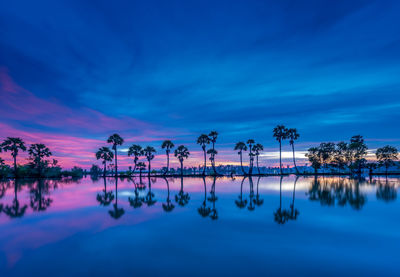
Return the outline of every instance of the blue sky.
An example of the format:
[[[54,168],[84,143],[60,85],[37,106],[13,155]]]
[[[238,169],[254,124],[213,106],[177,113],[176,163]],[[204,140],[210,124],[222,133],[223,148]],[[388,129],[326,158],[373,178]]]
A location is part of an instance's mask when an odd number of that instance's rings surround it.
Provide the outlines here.
[[[199,134],[215,129],[220,133],[219,149],[229,152],[235,142],[252,138],[266,146],[267,151],[274,151],[276,144],[272,137],[272,128],[278,123],[297,128],[301,135],[298,145],[300,151],[320,142],[346,140],[355,134],[364,135],[371,149],[387,144],[400,147],[398,121],[400,114],[400,1],[111,1],[3,1],[0,5],[0,41],[1,95],[0,112],[2,128],[0,135],[35,133],[37,138],[44,137],[60,138],[64,136],[84,141],[95,149],[102,145],[95,142],[103,140],[111,133],[119,132],[131,143],[159,145],[162,139],[171,137],[177,144],[184,143],[196,151],[200,150],[193,142]],[[60,149],[59,156],[68,155]],[[79,153],[69,159],[79,159]],[[220,159],[230,159],[229,153]]]

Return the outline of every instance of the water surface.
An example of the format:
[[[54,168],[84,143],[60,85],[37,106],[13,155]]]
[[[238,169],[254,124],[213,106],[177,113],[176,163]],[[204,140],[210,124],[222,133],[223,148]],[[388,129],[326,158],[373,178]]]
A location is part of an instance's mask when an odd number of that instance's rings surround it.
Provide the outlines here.
[[[355,180],[342,177],[298,178],[291,176],[287,177],[219,178],[171,178],[113,179],[48,180],[10,181],[0,183],[0,276],[36,276],[41,275],[56,276],[106,276],[123,274],[149,276],[159,275],[176,276],[199,276],[227,274],[236,276],[252,274],[291,275],[383,275],[399,276],[398,264],[400,244],[400,207],[397,195],[400,182],[397,178],[380,178],[369,180]]]

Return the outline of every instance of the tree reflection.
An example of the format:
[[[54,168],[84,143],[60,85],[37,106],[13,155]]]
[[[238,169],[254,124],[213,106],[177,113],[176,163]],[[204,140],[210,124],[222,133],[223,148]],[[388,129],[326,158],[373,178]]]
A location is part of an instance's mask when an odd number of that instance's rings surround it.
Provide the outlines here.
[[[11,218],[19,218],[23,216],[28,206],[27,205],[23,205],[21,208],[18,198],[18,190],[20,190],[20,186],[18,182],[18,179],[15,179],[14,184],[14,198],[11,206],[7,205],[3,208],[3,212],[8,216]]]
[[[104,193],[98,193],[96,199],[100,204],[100,205],[104,206],[108,206],[114,199],[114,195],[112,191],[107,192],[107,186],[106,177],[103,177],[104,185],[104,190],[101,191]]]
[[[143,202],[143,198],[139,196],[139,192],[138,189],[139,185],[136,183],[134,179],[132,179],[132,181],[134,185],[135,189],[134,190],[134,198],[130,197],[128,199],[129,202],[132,207],[136,209],[137,208],[141,207]]]
[[[250,193],[249,196],[249,203],[248,210],[250,211],[254,211],[255,207],[254,198],[254,189],[253,180],[251,176],[249,178]]]
[[[211,213],[211,209],[207,206],[207,190],[205,177],[202,177],[204,186],[204,199],[201,206],[198,209],[198,213],[203,217],[209,217],[207,216]]]
[[[116,176],[115,181],[115,202],[113,205],[113,210],[109,210],[109,214],[112,218],[117,219],[121,218],[124,215],[125,211],[123,208],[118,207],[118,179]]]
[[[145,197],[143,201],[143,202],[147,204],[148,207],[152,206],[157,202],[154,198],[155,196],[151,189],[151,182],[150,175],[148,175],[148,185],[149,189],[148,192]]]
[[[187,205],[190,199],[190,198],[189,194],[184,192],[183,187],[183,178],[181,175],[180,179],[181,183],[181,187],[179,192],[176,196],[175,194],[175,201],[179,204],[177,205],[183,206]]]
[[[282,181],[283,177],[281,175],[280,177],[280,203],[279,207],[274,213],[274,221],[278,223],[279,224],[285,224],[287,221],[289,217],[289,214],[287,210],[282,209]]]
[[[44,211],[50,206],[53,201],[50,197],[46,197],[49,195],[49,186],[48,181],[42,179],[37,180],[37,185],[30,190],[30,204],[31,208],[35,211]]]
[[[259,191],[259,184],[261,177],[258,177],[257,181],[256,190],[256,196],[254,200],[254,202],[257,206],[261,206],[264,202],[264,200],[260,198]]]
[[[236,199],[235,202],[236,206],[240,208],[241,209],[245,207],[246,207],[247,203],[247,199],[243,199],[243,184],[246,178],[246,176],[244,177],[243,178],[241,182],[240,194],[237,201]]]
[[[295,201],[295,197],[296,185],[299,178],[299,176],[296,176],[294,183],[293,191],[292,202],[290,205],[290,212],[288,216],[288,219],[291,220],[297,220],[299,213],[298,209],[296,209],[294,205]]]
[[[386,177],[385,182],[383,185],[380,181],[378,184],[377,190],[376,191],[376,195],[377,199],[387,202],[395,201],[397,197],[397,190],[395,186],[396,185],[393,185],[389,184],[388,180]]]
[[[212,207],[210,215],[209,215],[211,219],[215,220],[218,219],[218,212],[216,208],[215,204],[218,199],[218,198],[215,193],[216,181],[216,176],[213,177],[213,182],[210,193],[210,198],[209,196],[208,201],[212,203]]]
[[[167,193],[168,191],[166,202],[162,204],[163,210],[166,212],[171,212],[174,208],[175,207],[170,199],[170,192],[169,183],[167,179],[168,178],[164,178],[165,181],[167,185]]]

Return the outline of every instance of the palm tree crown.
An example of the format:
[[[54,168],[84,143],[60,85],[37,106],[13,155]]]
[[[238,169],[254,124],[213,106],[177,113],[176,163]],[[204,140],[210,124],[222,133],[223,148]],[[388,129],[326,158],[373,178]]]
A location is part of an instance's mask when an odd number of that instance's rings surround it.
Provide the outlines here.
[[[170,140],[166,140],[164,141],[163,142],[161,148],[164,149],[166,149],[166,152],[169,153],[171,149],[175,146],[173,142]]]
[[[118,145],[122,145],[124,143],[124,139],[119,135],[118,134],[114,134],[110,136],[107,140],[108,143],[112,143],[113,144],[112,149],[115,150],[116,150],[116,149]]]
[[[188,158],[190,154],[190,151],[189,153],[188,148],[183,145],[181,145],[175,150],[174,154],[176,158],[177,157],[180,162],[183,162],[183,160]]]

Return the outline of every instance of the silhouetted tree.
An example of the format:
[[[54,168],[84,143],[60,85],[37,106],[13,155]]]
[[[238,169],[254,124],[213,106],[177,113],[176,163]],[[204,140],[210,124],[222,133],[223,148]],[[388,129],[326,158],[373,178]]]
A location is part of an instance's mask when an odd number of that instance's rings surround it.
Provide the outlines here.
[[[316,175],[318,171],[318,170],[321,166],[322,162],[322,160],[319,154],[319,150],[318,147],[312,147],[308,149],[308,153],[305,154],[305,155],[311,163],[311,165],[314,169]]]
[[[280,164],[280,174],[282,174],[282,141],[286,139],[288,134],[287,135],[288,130],[285,126],[281,125],[277,125],[273,130],[273,136],[279,143]]]
[[[249,175],[253,175],[252,174],[254,159],[254,155],[255,157],[253,146],[255,143],[256,142],[252,139],[249,139],[247,142],[249,149]]]
[[[161,147],[166,150],[167,160],[167,167],[165,173],[164,171],[164,175],[168,173],[169,169],[169,154],[171,150],[174,146],[173,142],[169,140],[165,140],[165,142],[164,140]]]
[[[388,145],[377,149],[376,154],[378,161],[381,166],[385,166],[386,172],[386,177],[388,174],[388,168],[393,165],[395,160],[398,160],[398,152],[397,148]]]
[[[205,134],[203,134],[199,136],[197,140],[197,144],[201,145],[203,151],[204,157],[204,161],[203,176],[205,175],[205,171],[207,166],[206,164],[207,159],[206,152],[206,145],[210,143],[210,138]]]
[[[140,180],[142,177],[142,172],[146,167],[145,163],[143,162],[138,162],[137,165],[138,170],[139,168]],[[141,184],[141,181],[140,182]]]
[[[238,154],[240,157],[240,163],[243,174],[246,174],[243,167],[242,156],[243,151],[247,151],[247,147],[245,143],[243,142],[240,142],[236,143],[234,150],[238,150]]]
[[[115,155],[114,153],[115,161],[115,177],[119,176],[118,175],[118,171],[117,156],[117,147],[118,145],[122,145],[124,143],[124,139],[117,134],[113,134],[107,139],[107,143],[111,143],[112,145],[112,150],[113,148]]]
[[[259,156],[264,149],[262,144],[258,143],[253,147],[254,154],[256,158],[256,162],[258,173],[258,174],[262,174],[260,173],[259,162]]]
[[[298,167],[297,169],[295,154],[294,143],[300,136],[295,128],[289,128],[287,132],[287,136],[288,136],[291,147],[292,147],[293,159],[294,166],[297,174],[299,174]]]
[[[96,199],[100,204],[100,205],[104,206],[108,206],[114,199],[114,195],[112,191],[108,192],[107,190],[107,186],[106,179],[107,178],[103,177],[104,185],[104,190],[102,190],[103,194],[98,193]]]
[[[46,164],[43,158],[50,157],[52,154],[48,147],[47,147],[43,144],[32,144],[29,149],[28,151],[34,167],[38,169],[38,175],[42,177],[42,169]]]
[[[148,161],[148,176],[150,176],[151,170],[151,160],[154,159],[154,153],[156,153],[156,151],[154,147],[148,146],[143,150],[145,156]]]
[[[218,153],[216,149],[215,148],[215,144],[217,140],[218,136],[218,133],[215,131],[211,131],[209,135],[210,141],[212,144],[212,149],[208,150],[207,153],[210,154],[210,159],[212,166],[214,174],[216,175],[217,173],[215,166],[215,157]]]
[[[103,177],[107,176],[106,175],[106,168],[107,162],[111,162],[113,160],[114,156],[114,155],[111,150],[107,147],[101,147],[96,153],[96,159],[99,160],[101,159],[104,167],[103,173]]]
[[[183,174],[183,161],[188,158],[190,154],[187,147],[181,145],[175,150],[174,154],[176,158],[177,157],[180,163],[181,167],[181,177]]]
[[[133,173],[136,170],[139,157],[143,155],[143,151],[142,146],[133,144],[133,145],[129,147],[128,152],[128,156],[134,156],[134,164]]]
[[[359,175],[361,174],[361,170],[362,166],[366,163],[363,162],[364,158],[367,154],[368,147],[366,145],[362,136],[360,135],[356,135],[351,138],[350,143],[348,147],[351,156],[354,161],[352,165],[352,169],[354,170],[356,168]]]
[[[2,148],[5,152],[10,151],[13,158],[14,170],[14,175],[17,179],[17,163],[16,159],[18,155],[19,151],[19,150],[26,151],[27,148],[26,147],[24,141],[20,138],[11,137],[7,137],[1,145],[1,150]]]

